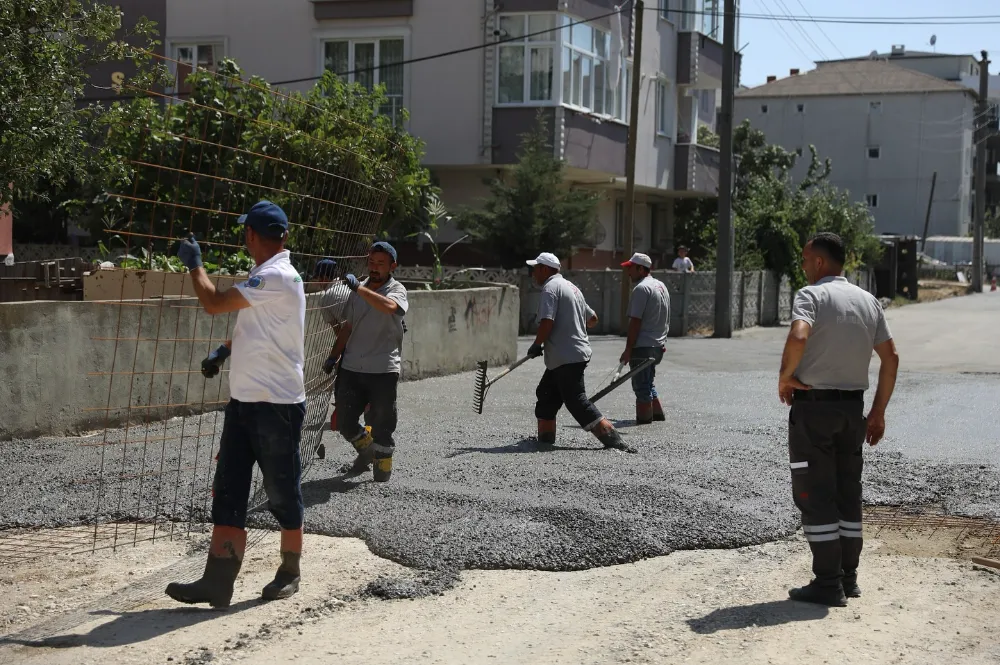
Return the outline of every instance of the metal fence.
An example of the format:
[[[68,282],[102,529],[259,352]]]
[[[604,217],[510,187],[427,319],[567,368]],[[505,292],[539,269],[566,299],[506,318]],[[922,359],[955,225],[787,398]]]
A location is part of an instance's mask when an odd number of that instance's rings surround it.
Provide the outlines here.
[[[787,277],[780,277],[768,271],[735,272],[733,282],[732,317],[734,329],[774,325],[790,320],[793,297],[793,291]],[[653,271],[653,276],[664,282],[670,294],[671,308],[670,335],[711,334],[714,325],[715,307],[715,272],[679,273],[668,271]],[[562,274],[579,288],[600,319],[594,334],[616,334],[620,331],[621,283],[624,274],[618,270],[569,270]],[[449,267],[444,269],[444,278],[470,282],[507,283],[519,286],[521,294],[520,333],[529,335],[537,329],[536,315],[539,291],[526,270],[474,269]],[[405,267],[397,270],[396,278],[414,281],[427,281],[431,279],[431,268]],[[847,276],[851,282],[871,292],[875,289],[870,271],[862,271]]]

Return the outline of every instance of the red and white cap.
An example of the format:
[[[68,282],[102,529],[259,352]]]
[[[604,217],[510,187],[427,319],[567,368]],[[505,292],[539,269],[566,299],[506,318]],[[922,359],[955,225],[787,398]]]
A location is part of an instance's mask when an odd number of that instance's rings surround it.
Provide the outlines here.
[[[648,255],[641,253],[634,253],[630,260],[621,264],[622,267],[626,267],[636,265],[647,268],[651,268],[652,263],[650,258]]]

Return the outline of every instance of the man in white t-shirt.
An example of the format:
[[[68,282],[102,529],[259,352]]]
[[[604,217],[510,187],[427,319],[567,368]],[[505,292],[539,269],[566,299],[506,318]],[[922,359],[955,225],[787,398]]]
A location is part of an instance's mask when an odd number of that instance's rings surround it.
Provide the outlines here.
[[[208,315],[238,312],[231,342],[221,346],[202,363],[202,372],[213,377],[228,357],[232,355],[229,383],[231,399],[227,405],[213,487],[212,521],[214,526],[203,578],[189,584],[171,583],[165,591],[173,599],[187,603],[208,603],[214,607],[229,606],[246,547],[246,520],[254,463],[260,468],[269,508],[281,527],[281,563],[274,580],[263,589],[262,596],[269,600],[287,598],[299,589],[304,504],[301,492],[300,436],[305,413],[304,356],[305,297],[302,279],[290,262],[290,252],[284,248],[289,222],[281,207],[262,200],[238,220],[246,229],[246,247],[256,263],[247,280],[223,291],[216,288],[202,266],[201,251],[192,234],[181,243],[177,255],[189,270],[196,295]]]
[[[688,248],[684,246],[681,246],[677,248],[678,256],[674,261],[672,265],[672,270],[678,272],[695,272],[694,266],[692,261],[688,256]]]

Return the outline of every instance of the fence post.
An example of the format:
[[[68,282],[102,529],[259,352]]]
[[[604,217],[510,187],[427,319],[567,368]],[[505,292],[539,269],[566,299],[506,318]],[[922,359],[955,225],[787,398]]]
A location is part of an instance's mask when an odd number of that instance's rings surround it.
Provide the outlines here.
[[[681,291],[682,295],[681,302],[682,306],[681,319],[681,336],[687,336],[688,332],[688,324],[689,318],[688,313],[690,302],[690,273],[684,272],[682,275],[682,286]]]
[[[764,310],[764,289],[765,271],[757,271],[758,277],[757,300],[757,325],[761,326],[765,325],[763,320]]]
[[[745,301],[746,279],[746,270],[740,272],[739,303],[739,316],[738,329],[745,329]]]

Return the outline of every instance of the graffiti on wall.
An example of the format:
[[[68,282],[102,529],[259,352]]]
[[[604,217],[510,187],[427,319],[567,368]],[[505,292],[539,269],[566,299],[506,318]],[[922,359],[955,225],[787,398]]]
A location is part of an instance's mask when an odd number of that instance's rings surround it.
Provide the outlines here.
[[[498,296],[494,294],[489,295],[478,294],[466,296],[466,306],[464,314],[464,318],[467,329],[489,325],[491,319],[498,310],[499,300]]]

